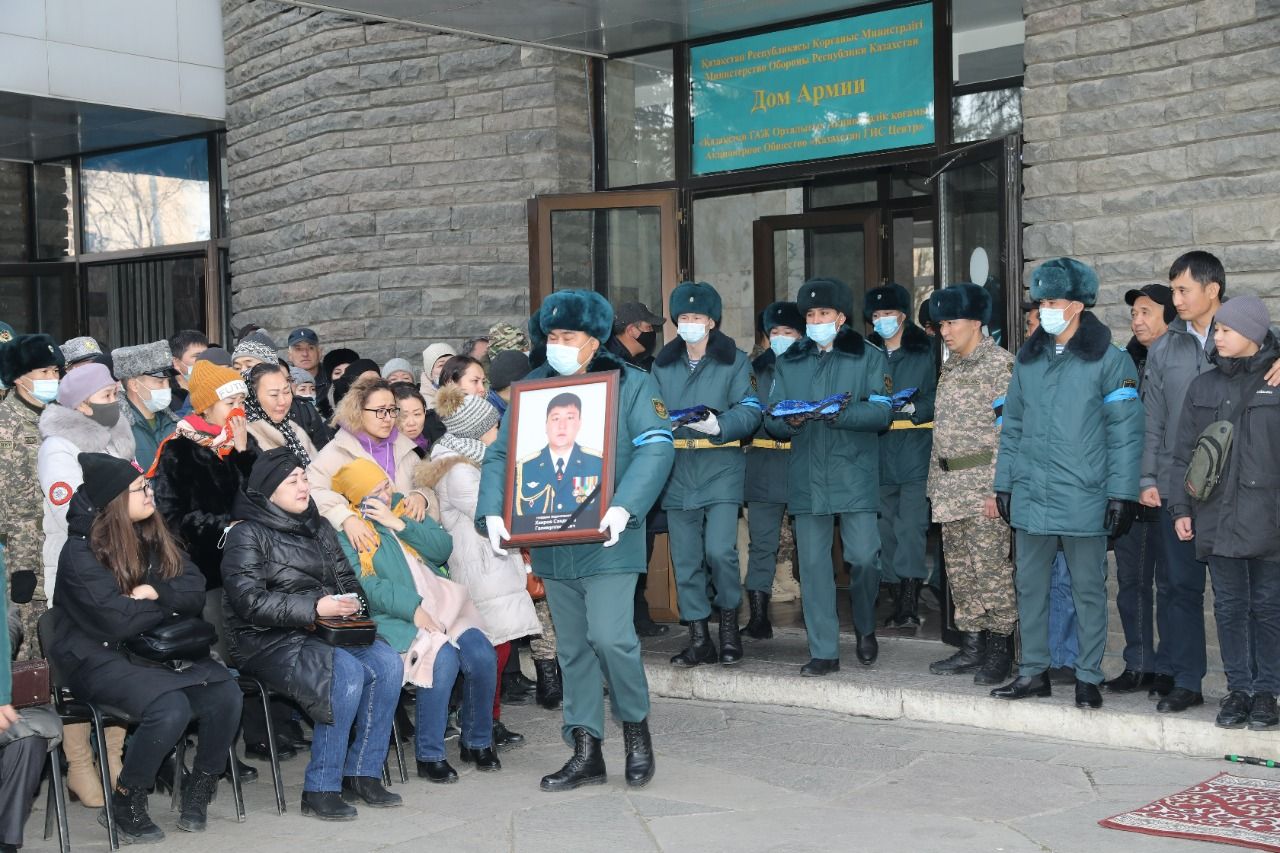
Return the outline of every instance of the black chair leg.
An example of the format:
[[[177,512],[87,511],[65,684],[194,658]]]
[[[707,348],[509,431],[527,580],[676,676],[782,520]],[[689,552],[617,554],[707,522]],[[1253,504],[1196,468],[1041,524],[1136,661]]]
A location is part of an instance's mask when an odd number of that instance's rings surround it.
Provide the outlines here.
[[[105,727],[101,713],[94,706],[90,705],[90,709],[94,734],[98,744],[99,754],[99,767],[104,799],[104,811],[111,850],[118,850],[120,845],[112,803],[113,790],[111,782],[105,735]]]
[[[171,790],[171,797],[170,810],[174,811],[180,808],[183,779],[185,772],[185,757],[187,742],[187,736],[185,731],[175,746],[173,754],[174,759],[173,782]]]
[[[237,758],[233,741],[228,751],[228,763],[229,771],[228,775],[231,787],[237,823],[245,823],[246,811],[243,795],[242,787],[236,767]]]
[[[52,833],[55,822],[58,835],[58,848],[61,853],[69,853],[70,849],[68,818],[66,808],[66,797],[65,784],[62,774],[62,765],[59,746],[49,751],[48,772],[48,780],[49,790],[46,811],[44,838],[48,839]]]
[[[405,753],[398,724],[393,715],[392,722],[392,741],[398,766],[400,780],[402,784],[407,784],[409,780],[407,770]]]
[[[286,809],[283,783],[276,743],[275,728],[270,706],[270,694],[265,684],[261,680],[253,679],[262,702],[263,708],[272,776],[278,815],[283,815]]]

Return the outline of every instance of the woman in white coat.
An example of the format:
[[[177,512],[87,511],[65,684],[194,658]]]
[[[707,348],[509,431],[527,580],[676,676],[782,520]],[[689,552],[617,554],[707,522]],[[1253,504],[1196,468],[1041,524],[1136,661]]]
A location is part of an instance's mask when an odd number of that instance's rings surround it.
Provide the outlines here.
[[[435,406],[447,431],[432,449],[430,459],[420,466],[415,482],[420,487],[433,489],[439,501],[442,526],[452,535],[454,547],[448,565],[452,579],[466,586],[483,619],[487,635],[496,649],[499,686],[494,696],[494,742],[498,749],[522,742],[524,737],[506,729],[500,719],[500,676],[511,653],[511,640],[543,632],[526,586],[526,568],[517,550],[506,556],[497,556],[488,544],[488,539],[475,531],[474,522],[484,450],[496,438],[499,416],[495,408],[481,396],[468,394],[458,385],[446,385],[439,390]]]

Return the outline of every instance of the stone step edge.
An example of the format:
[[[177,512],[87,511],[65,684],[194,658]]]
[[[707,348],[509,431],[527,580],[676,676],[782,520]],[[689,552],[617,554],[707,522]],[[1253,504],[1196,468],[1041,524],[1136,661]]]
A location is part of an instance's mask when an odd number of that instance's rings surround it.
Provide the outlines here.
[[[911,687],[890,687],[847,679],[805,678],[703,666],[681,670],[666,664],[646,661],[645,668],[651,694],[666,698],[798,707],[877,719],[964,726],[1063,740],[1103,747],[1134,749],[1220,759],[1228,753],[1274,758],[1280,751],[1280,736],[1275,732],[1219,729],[1210,721],[1151,712],[1143,714],[1108,709],[1086,710],[1075,708],[1073,687],[1058,688],[1052,698],[1012,701],[998,700],[982,694],[972,695]]]

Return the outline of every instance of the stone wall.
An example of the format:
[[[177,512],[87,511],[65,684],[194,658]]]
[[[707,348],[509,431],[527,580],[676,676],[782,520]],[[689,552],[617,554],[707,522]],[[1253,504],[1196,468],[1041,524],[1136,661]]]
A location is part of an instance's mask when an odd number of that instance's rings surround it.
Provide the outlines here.
[[[592,174],[585,61],[579,57],[360,20],[263,0],[224,0],[233,326],[255,321],[279,337],[299,324],[314,327],[327,347],[346,345],[376,359],[413,354],[435,339],[459,343],[501,319],[523,324],[528,314],[528,262],[526,200],[534,194],[590,190]]]
[[[1248,292],[1264,296],[1275,315],[1280,317],[1280,0],[1026,0],[1025,87],[1023,98],[1025,147],[1024,250],[1028,270],[1043,258],[1071,254],[1096,266],[1104,286],[1098,309],[1114,329],[1127,328],[1126,288],[1151,281],[1166,281],[1169,264],[1187,248],[1205,248],[1222,258],[1228,273],[1228,295]]]

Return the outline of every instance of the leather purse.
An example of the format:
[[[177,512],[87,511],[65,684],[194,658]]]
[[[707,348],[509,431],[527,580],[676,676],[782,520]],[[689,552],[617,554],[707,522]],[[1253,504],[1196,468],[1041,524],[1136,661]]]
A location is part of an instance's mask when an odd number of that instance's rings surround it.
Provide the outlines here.
[[[11,670],[12,678],[11,703],[14,708],[20,709],[49,704],[51,696],[49,668],[46,659],[13,662]]]
[[[198,617],[179,617],[126,640],[123,644],[129,653],[144,660],[156,663],[189,662],[201,660],[209,656],[211,648],[217,638],[216,631],[211,624]]]
[[[313,624],[313,632],[317,638],[335,647],[370,646],[377,637],[377,626],[374,621],[362,615],[354,615],[350,617],[317,617]]]
[[[532,573],[531,568],[531,556],[526,548],[520,551],[526,570],[526,591],[534,602],[539,601],[544,599],[546,594],[544,582],[540,577]]]

